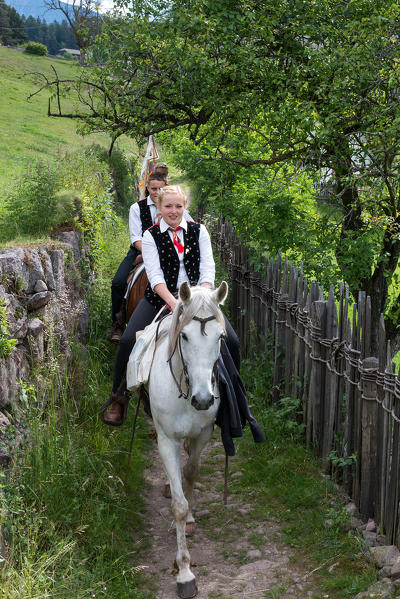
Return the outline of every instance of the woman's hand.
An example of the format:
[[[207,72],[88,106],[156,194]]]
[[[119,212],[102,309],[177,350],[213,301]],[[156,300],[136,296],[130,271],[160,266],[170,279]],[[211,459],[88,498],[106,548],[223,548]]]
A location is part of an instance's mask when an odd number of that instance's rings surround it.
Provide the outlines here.
[[[168,289],[165,283],[160,283],[156,285],[155,284],[154,290],[165,302],[169,308],[173,311],[178,301],[171,293]]]
[[[172,295],[172,300],[167,304],[171,311],[172,312],[173,312],[178,302],[178,300],[173,296]]]

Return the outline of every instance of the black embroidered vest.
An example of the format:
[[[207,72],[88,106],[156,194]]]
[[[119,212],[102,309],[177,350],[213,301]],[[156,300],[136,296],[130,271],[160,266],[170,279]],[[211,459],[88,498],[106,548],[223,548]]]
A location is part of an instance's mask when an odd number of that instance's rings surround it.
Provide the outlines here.
[[[148,228],[152,227],[153,223],[150,208],[147,204],[147,198],[138,201],[141,222],[142,228],[142,237],[144,233]]]
[[[180,263],[176,250],[167,230],[162,234],[159,225],[153,225],[149,230],[156,244],[159,253],[160,263],[168,290],[172,293],[177,292],[177,285]],[[199,244],[200,224],[191,221],[187,221],[187,231],[183,230],[184,240],[184,256],[183,261],[188,278],[191,286],[197,285],[200,275],[200,251]],[[159,310],[165,303],[152,289],[149,283],[146,289],[145,294],[145,299]]]

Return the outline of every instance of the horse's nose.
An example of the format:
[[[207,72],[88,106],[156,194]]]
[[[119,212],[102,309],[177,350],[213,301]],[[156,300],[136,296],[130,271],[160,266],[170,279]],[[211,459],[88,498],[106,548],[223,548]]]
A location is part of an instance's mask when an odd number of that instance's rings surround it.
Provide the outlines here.
[[[191,399],[191,403],[193,407],[197,410],[207,410],[213,405],[214,401],[214,395],[210,395],[206,398],[201,399],[198,395],[193,395]]]

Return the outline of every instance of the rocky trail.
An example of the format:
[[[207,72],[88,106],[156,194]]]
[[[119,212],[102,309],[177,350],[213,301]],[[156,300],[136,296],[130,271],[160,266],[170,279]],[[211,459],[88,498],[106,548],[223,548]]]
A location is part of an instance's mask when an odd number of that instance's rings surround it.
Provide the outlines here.
[[[231,599],[235,598],[248,599],[266,597],[283,599],[297,597],[304,599],[313,597],[316,590],[313,578],[313,571],[308,571],[302,560],[297,560],[294,550],[280,543],[279,523],[271,521],[256,521],[252,513],[251,496],[245,502],[237,496],[228,496],[227,507],[223,503],[224,454],[220,443],[215,437],[204,452],[199,480],[196,484],[196,530],[194,536],[189,538],[189,549],[199,591],[198,599]],[[145,493],[146,511],[145,520],[149,525],[135,540],[136,545],[141,547],[139,558],[151,586],[154,590],[154,599],[173,599],[177,597],[173,566],[176,550],[175,526],[170,508],[170,500],[163,496],[165,478],[155,443],[149,456],[149,466],[145,474],[147,483]],[[234,458],[230,466],[230,477],[241,476],[240,471],[235,471]],[[203,470],[211,470],[212,475],[205,474]]]

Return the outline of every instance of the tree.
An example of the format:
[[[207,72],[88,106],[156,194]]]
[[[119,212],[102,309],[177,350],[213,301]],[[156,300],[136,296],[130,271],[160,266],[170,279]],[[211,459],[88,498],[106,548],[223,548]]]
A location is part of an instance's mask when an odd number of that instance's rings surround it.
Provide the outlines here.
[[[336,246],[336,256],[343,277],[350,285],[353,293],[362,288],[371,296],[375,332],[381,312],[385,310],[388,335],[396,341],[399,333],[399,296],[394,293],[400,246],[400,221],[399,153],[400,143],[399,78],[399,7],[397,2],[386,0],[354,0],[339,3],[335,0],[239,0],[233,9],[229,0],[186,0],[151,3],[141,0],[124,4],[127,14],[108,23],[95,45],[95,51],[102,63],[76,81],[63,83],[78,94],[83,110],[69,116],[80,118],[84,130],[109,130],[115,139],[124,132],[138,139],[151,133],[185,129],[189,138],[200,150],[202,161],[218,161],[243,169],[255,166],[280,170],[284,164],[329,178],[343,215]],[[46,86],[62,87],[62,81],[47,81]]]
[[[49,10],[60,10],[64,15],[75,37],[76,42],[81,51],[80,58],[81,65],[85,63],[87,50],[94,37],[99,33],[100,28],[100,24],[98,12],[100,5],[100,0],[73,0],[68,4],[60,0],[45,0],[45,4]]]
[[[0,0],[0,42],[5,45],[15,46],[23,43],[28,40],[24,30],[24,23],[23,18],[19,15],[15,9],[7,5],[4,0]]]

